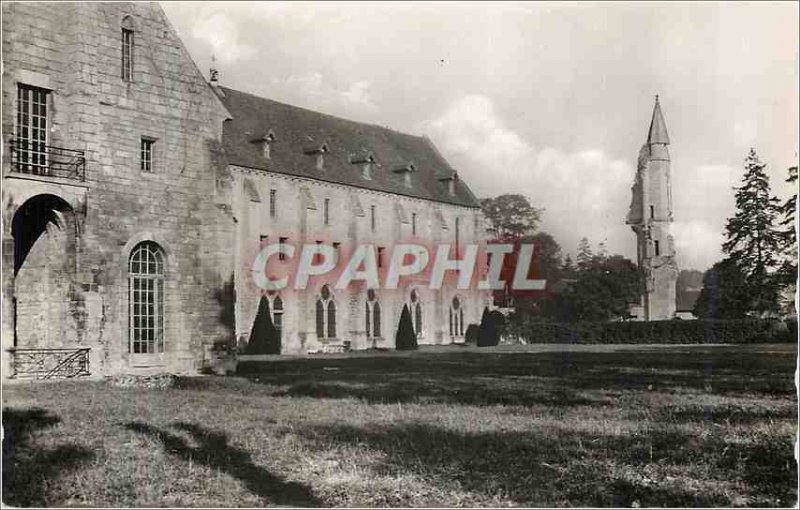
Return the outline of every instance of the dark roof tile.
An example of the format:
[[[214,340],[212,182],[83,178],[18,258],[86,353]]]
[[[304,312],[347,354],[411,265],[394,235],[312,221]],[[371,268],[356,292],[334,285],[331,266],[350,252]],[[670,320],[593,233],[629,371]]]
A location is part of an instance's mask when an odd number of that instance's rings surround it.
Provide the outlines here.
[[[464,182],[457,179],[454,194],[450,194],[446,183],[440,182],[455,172],[427,138],[405,134],[379,126],[356,122],[285,104],[221,86],[220,98],[234,118],[225,122],[223,132],[223,143],[229,164],[319,180],[469,207],[480,207],[477,199]],[[372,154],[376,162],[370,179],[365,179],[360,169],[351,163],[355,154]],[[276,139],[270,146],[270,159],[266,159],[260,146],[250,141],[271,131]],[[307,153],[309,147],[318,147],[327,144],[324,170],[317,170],[315,157]],[[412,161],[415,169],[410,188],[405,185],[403,176],[391,170],[408,166]]]

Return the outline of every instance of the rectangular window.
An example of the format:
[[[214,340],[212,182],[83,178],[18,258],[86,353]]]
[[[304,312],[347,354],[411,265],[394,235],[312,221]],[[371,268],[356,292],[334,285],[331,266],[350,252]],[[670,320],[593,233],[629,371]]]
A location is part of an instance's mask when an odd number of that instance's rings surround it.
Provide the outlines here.
[[[141,149],[140,168],[142,171],[151,172],[153,171],[153,152],[155,140],[142,137],[141,140]]]
[[[314,254],[313,263],[314,265],[318,265],[321,263],[322,259],[322,253],[318,252]],[[318,240],[316,242],[317,247],[319,247],[322,245],[322,241]]]
[[[457,257],[459,253],[460,233],[460,218],[456,216],[455,221],[455,241],[456,255]]]
[[[340,249],[341,243],[337,242],[333,242],[332,244],[334,251],[334,263],[338,265],[340,258]]]
[[[416,225],[417,215],[414,211],[412,214],[412,236],[416,236]]]
[[[659,241],[655,239],[654,244],[655,254],[656,256],[660,256],[660,248]]]
[[[270,189],[269,202],[269,211],[270,217],[276,217],[276,207],[277,189]]]
[[[48,116],[48,104],[49,90],[18,84],[18,91],[17,132],[18,154],[17,159],[19,171],[26,173],[41,174],[48,174],[47,150]]]
[[[650,210],[650,218],[653,219],[654,217],[654,206],[652,205],[649,206]]]
[[[280,261],[284,261],[286,260],[286,256],[282,251],[285,245],[288,238],[284,237],[280,237],[279,240],[279,259]]]
[[[377,247],[377,267],[379,268],[383,267],[383,259],[384,247]]]
[[[375,205],[371,205],[370,210],[371,231],[375,231],[376,227],[376,207]]]
[[[122,31],[122,79],[129,82],[132,81],[133,61],[134,37],[134,32],[131,30],[123,28]]]
[[[330,216],[330,212],[329,208],[330,204],[330,200],[329,198],[325,198],[324,200],[323,207],[324,225],[329,225]]]

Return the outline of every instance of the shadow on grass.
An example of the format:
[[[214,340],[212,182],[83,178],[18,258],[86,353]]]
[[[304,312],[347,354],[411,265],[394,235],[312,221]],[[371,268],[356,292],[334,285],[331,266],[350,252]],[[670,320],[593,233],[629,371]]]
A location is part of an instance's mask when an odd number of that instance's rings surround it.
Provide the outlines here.
[[[379,451],[385,454],[385,461],[377,468],[378,474],[391,476],[412,473],[445,485],[455,480],[462,490],[491,497],[500,494],[524,506],[604,506],[629,507],[636,502],[641,506],[731,506],[730,496],[722,482],[740,479],[749,486],[751,503],[764,506],[775,506],[797,497],[792,483],[798,471],[790,469],[791,440],[782,441],[783,453],[776,447],[769,450],[773,457],[762,455],[763,446],[726,443],[720,438],[709,439],[674,431],[654,431],[647,435],[624,436],[598,435],[542,429],[541,433],[523,432],[464,433],[418,424],[390,425],[366,429],[349,426],[313,427],[298,432],[321,450],[336,444]],[[695,462],[713,466],[714,479],[699,481],[693,477]],[[658,481],[643,476],[645,464],[651,470],[662,470]],[[675,475],[678,469],[681,477],[668,482],[666,477]],[[760,478],[752,479],[757,472]]]
[[[250,454],[243,450],[229,445],[227,436],[191,423],[180,422],[172,425],[175,429],[188,433],[201,446],[195,447],[190,446],[185,438],[167,431],[142,422],[130,422],[125,425],[127,429],[152,438],[161,442],[166,452],[175,455],[184,460],[203,464],[209,467],[226,473],[241,481],[247,489],[264,500],[264,504],[310,507],[321,506],[319,502],[305,485],[294,482],[287,482],[263,468],[252,463]]]
[[[279,387],[273,395],[324,398],[356,398],[372,403],[388,403],[424,401],[472,405],[547,405],[559,407],[581,405],[606,405],[608,401],[587,396],[585,390],[658,390],[668,388],[690,388],[718,394],[749,392],[790,396],[794,394],[792,379],[795,363],[791,353],[758,355],[719,348],[690,352],[655,352],[649,351],[595,352],[490,353],[459,352],[401,357],[309,359],[282,361],[242,361],[237,374],[255,382]]]
[[[56,503],[48,500],[44,484],[54,481],[62,472],[73,469],[80,464],[93,458],[93,452],[85,448],[73,444],[62,445],[52,448],[41,448],[31,441],[31,436],[35,431],[52,427],[60,423],[60,418],[41,408],[24,409],[4,408],[2,419],[5,436],[3,440],[2,499],[4,504],[15,506],[47,506]]]

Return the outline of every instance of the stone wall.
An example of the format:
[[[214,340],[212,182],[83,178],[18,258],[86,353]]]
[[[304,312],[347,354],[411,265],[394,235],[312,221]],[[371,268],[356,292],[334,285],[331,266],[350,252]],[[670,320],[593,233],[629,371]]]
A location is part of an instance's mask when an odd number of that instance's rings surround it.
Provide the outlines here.
[[[236,312],[237,336],[243,345],[249,337],[260,297],[260,290],[253,283],[250,269],[261,241],[271,243],[284,236],[290,244],[305,242],[341,243],[342,259],[346,262],[349,258],[348,248],[361,242],[386,247],[383,268],[388,267],[391,246],[398,242],[421,243],[430,247],[432,266],[436,244],[455,242],[455,218],[459,218],[459,244],[486,242],[483,217],[479,209],[463,207],[239,167],[232,167],[234,197],[233,206],[237,220],[237,307]],[[420,343],[441,344],[464,339],[451,337],[449,330],[449,308],[454,296],[459,295],[464,307],[464,332],[469,323],[479,323],[483,309],[490,302],[490,293],[473,289],[459,291],[451,285],[441,290],[429,290],[427,278],[415,282],[402,280],[398,290],[377,290],[382,310],[381,339],[375,346],[394,349],[395,334],[403,306],[408,303],[411,290],[416,289],[422,303],[423,325]],[[284,290],[281,294],[285,309],[283,320],[282,353],[302,353],[323,349],[325,345],[316,338],[315,304],[325,279],[311,279],[305,291]],[[374,345],[366,336],[366,287],[362,285],[341,291],[333,290],[337,308],[337,340],[349,340],[353,349],[363,349]],[[276,191],[275,216],[270,211],[271,189]],[[324,223],[324,200],[329,199],[329,224]],[[371,209],[375,206],[375,229],[372,228]],[[412,232],[413,214],[416,214],[416,236]],[[336,280],[326,280],[333,287]],[[295,263],[301,254],[295,253]]]
[[[16,287],[18,324],[28,337],[17,339],[28,346],[91,346],[94,373],[109,373],[156,365],[171,370],[193,370],[199,367],[207,344],[228,334],[224,320],[223,286],[233,278],[233,263],[228,254],[234,233],[225,165],[219,153],[222,124],[228,114],[196,67],[161,10],[155,3],[71,3],[61,4],[3,3],[3,133],[14,133],[18,82],[50,90],[49,145],[86,151],[86,182],[50,177],[37,178],[12,172],[8,149],[3,162],[3,238],[4,348],[9,348],[13,338],[14,301],[12,220],[19,207],[36,194],[51,194],[64,199],[73,208],[76,231],[55,230],[39,239],[22,269]],[[130,356],[128,346],[128,256],[137,243],[145,240],[157,241],[167,255],[165,306],[165,353],[161,356]],[[126,15],[133,21],[135,40],[132,82],[121,79],[121,26]],[[71,268],[52,261],[54,244],[73,234],[75,238],[69,256],[76,260]],[[155,138],[154,170],[150,173],[140,170],[140,137]],[[30,325],[42,320],[46,324],[47,336],[31,332]]]

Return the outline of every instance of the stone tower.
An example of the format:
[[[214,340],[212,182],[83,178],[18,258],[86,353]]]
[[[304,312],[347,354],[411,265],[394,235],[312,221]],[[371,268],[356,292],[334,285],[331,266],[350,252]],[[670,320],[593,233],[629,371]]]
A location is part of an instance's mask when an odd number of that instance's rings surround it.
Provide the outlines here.
[[[632,199],[627,221],[636,234],[638,263],[644,274],[646,285],[641,300],[641,308],[636,314],[640,320],[661,320],[674,318],[676,308],[676,283],[678,271],[673,240],[670,234],[670,225],[673,220],[672,213],[670,158],[668,149],[669,139],[665,123],[657,95],[647,139],[639,153],[636,177],[632,190]]]

